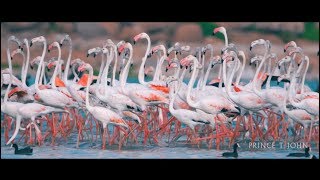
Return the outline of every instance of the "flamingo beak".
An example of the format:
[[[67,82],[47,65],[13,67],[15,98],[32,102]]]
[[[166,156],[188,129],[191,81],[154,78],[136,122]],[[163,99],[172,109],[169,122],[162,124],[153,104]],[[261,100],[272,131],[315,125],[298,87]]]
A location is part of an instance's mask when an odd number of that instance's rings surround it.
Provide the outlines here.
[[[89,57],[89,53],[87,53],[86,57]]]
[[[30,44],[30,48],[33,44],[33,43],[31,40]]]
[[[252,46],[250,46],[249,50],[250,48],[250,52],[252,50]]]
[[[168,68],[166,68],[165,71],[166,73],[168,70]]]
[[[286,51],[286,49],[284,49],[284,54]]]
[[[135,39],[133,42],[134,46],[136,43]]]

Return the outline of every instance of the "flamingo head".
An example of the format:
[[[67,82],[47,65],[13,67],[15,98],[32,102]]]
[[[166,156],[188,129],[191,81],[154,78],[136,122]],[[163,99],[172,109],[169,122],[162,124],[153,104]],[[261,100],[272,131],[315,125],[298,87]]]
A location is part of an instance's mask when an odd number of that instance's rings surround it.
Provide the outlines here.
[[[81,64],[78,68],[78,71],[81,72],[82,72],[90,68],[91,67],[92,68],[90,64],[86,63]]]
[[[226,33],[226,29],[225,28],[221,26],[222,27],[218,27],[213,30],[213,34],[211,35],[215,35],[217,32]]]
[[[70,67],[76,65],[76,64],[81,65],[83,63],[85,63],[79,58],[75,58],[77,59],[73,59],[70,63]]]
[[[44,36],[40,36],[32,39],[31,38],[30,47],[35,43],[38,42],[42,43],[46,42],[46,40]]]
[[[291,56],[295,53],[298,53],[303,54],[303,52],[302,48],[298,47],[293,48],[291,51],[290,51],[288,55]]]
[[[50,52],[51,51],[53,47],[60,47],[59,43],[55,41],[56,42],[51,43],[48,47],[48,52]]]
[[[49,63],[48,62],[47,67],[49,69],[51,69],[56,66],[57,61],[53,61]]]
[[[152,54],[156,52],[159,52],[159,50],[163,51],[165,54],[166,49],[165,49],[164,45],[158,45],[154,47],[153,47],[151,51],[151,55]]]
[[[146,76],[152,73],[153,71],[154,73],[154,68],[151,66],[147,67],[144,71],[145,76]]]
[[[258,45],[263,45],[267,43],[264,39],[260,39],[256,40],[252,42],[251,41],[250,50],[251,52],[252,48]]]
[[[118,44],[117,42],[117,48],[119,56],[123,51],[125,48],[125,46],[126,42],[122,40],[122,42],[121,40]]]
[[[60,40],[60,44],[59,44],[61,48],[63,45],[64,40],[65,41],[69,41],[71,44],[71,39],[69,35],[67,34],[65,34],[63,38]]]
[[[13,51],[12,50],[11,57],[11,61],[13,58],[13,56],[17,55],[15,54],[20,54],[24,56],[24,52],[19,48],[17,49]]]
[[[87,51],[87,57],[89,57],[92,53],[94,58],[95,58],[98,53],[101,52],[102,49],[99,47],[94,47],[96,48],[92,48]]]
[[[231,44],[227,44],[229,45],[224,47],[221,49],[221,55],[225,53],[227,50],[232,51],[234,51],[238,54],[239,53],[237,48],[236,47],[234,43],[229,43]]]
[[[287,63],[291,61],[292,60],[291,56],[285,56],[285,57],[279,60],[278,62],[278,66],[279,70],[280,68],[283,64],[283,63]]]
[[[192,55],[188,55],[188,56],[180,60],[180,64],[183,66],[189,66],[191,63],[193,61],[197,63],[198,63],[198,61],[196,57]]]
[[[251,59],[249,65],[251,66],[252,63],[260,61],[263,59],[263,56],[259,55],[257,55],[252,58]]]
[[[27,39],[25,37],[23,40],[23,44],[22,42],[21,46],[18,47],[23,51],[23,46],[29,47],[29,43]]]
[[[134,44],[140,39],[144,38],[148,38],[149,37],[148,34],[147,34],[144,32],[141,33],[135,36],[134,36],[133,40],[134,38],[133,44]]]
[[[172,62],[169,63],[167,67],[166,65],[166,71],[165,69],[166,73],[169,69],[175,68],[178,68],[179,67],[177,62],[172,61]]]
[[[296,45],[295,41],[291,41],[287,43],[284,47],[284,52],[286,52],[289,47],[297,47],[297,43]]]
[[[41,56],[38,56],[34,58],[30,63],[30,68],[33,69],[34,65],[37,64],[38,65],[39,64],[41,60]]]
[[[222,64],[222,58],[219,56],[215,56],[210,59],[211,64],[211,68],[212,68],[217,64]]]
[[[18,38],[14,36],[10,36],[8,39],[8,43],[9,42],[11,41],[16,43],[19,47],[20,50],[21,46],[21,42]]]
[[[204,56],[207,50],[213,51],[213,46],[211,44],[207,44],[204,48],[203,46],[202,52]]]
[[[111,47],[115,46],[114,42],[110,39],[107,39],[107,40],[103,42],[103,47],[105,47],[110,46],[108,47],[112,46]]]
[[[101,52],[104,54],[108,54],[109,53],[108,49],[104,47],[104,48],[101,49]]]

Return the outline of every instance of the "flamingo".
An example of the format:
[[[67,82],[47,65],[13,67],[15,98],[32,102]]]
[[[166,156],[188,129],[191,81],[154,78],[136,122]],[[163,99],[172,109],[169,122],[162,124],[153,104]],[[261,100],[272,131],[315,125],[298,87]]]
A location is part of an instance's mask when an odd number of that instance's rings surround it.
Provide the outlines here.
[[[93,76],[93,70],[91,65],[87,63],[83,64],[78,68],[79,73],[85,70],[88,70],[89,72],[89,81],[87,81],[86,94],[86,108],[94,118],[101,122],[103,126],[104,131],[103,132],[103,142],[102,149],[105,149],[106,147],[106,140],[107,126],[108,124],[112,124],[128,128],[128,126],[127,124],[118,114],[111,110],[103,107],[95,106],[91,106],[89,102],[89,91],[90,81],[92,80]]]

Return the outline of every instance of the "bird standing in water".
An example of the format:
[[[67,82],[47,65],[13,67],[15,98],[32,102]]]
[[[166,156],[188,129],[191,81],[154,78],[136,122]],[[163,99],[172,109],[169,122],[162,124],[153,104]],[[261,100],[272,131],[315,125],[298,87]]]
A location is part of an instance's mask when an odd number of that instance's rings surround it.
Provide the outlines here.
[[[233,146],[233,152],[225,152],[221,155],[224,157],[236,157],[237,159],[238,155],[237,148],[241,146],[237,143],[236,142]]]
[[[310,147],[306,147],[305,150],[305,152],[303,153],[291,153],[286,156],[288,157],[310,157],[309,150],[310,152]]]
[[[32,155],[33,153],[33,149],[29,146],[26,147],[22,149],[18,149],[18,145],[16,144],[12,144],[11,147],[12,147],[16,150],[14,152],[15,154],[26,155]]]

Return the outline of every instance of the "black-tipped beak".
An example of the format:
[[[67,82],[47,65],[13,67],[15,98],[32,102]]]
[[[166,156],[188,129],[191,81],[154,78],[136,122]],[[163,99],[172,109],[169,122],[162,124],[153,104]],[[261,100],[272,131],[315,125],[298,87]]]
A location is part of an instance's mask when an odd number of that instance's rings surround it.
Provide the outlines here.
[[[182,54],[181,50],[180,52],[179,52],[181,56]]]
[[[136,43],[136,41],[133,41],[134,46]]]
[[[144,77],[147,77],[147,74],[144,74]]]
[[[214,66],[214,64],[212,64],[211,67],[212,69]]]
[[[203,55],[205,55],[206,51],[205,52],[204,50]]]
[[[147,58],[150,58],[151,57],[151,53],[150,52],[147,56]]]
[[[47,66],[46,68],[49,73],[50,71],[50,70]]]
[[[188,69],[188,66],[184,67],[187,69]],[[190,70],[191,70],[191,69],[190,68]]]
[[[121,53],[122,52],[118,52],[119,57]]]
[[[167,53],[167,56],[169,56],[169,53]]]
[[[95,52],[93,55],[94,59],[96,56]]]
[[[252,50],[252,46],[250,46],[249,50],[250,48],[250,52]]]
[[[222,50],[221,50],[221,54],[222,56],[224,51]]]
[[[277,81],[277,85],[281,84],[279,83],[281,82]]]
[[[286,49],[284,49],[284,54],[286,51]]]
[[[282,66],[278,65],[278,69],[282,68],[280,67]]]
[[[254,64],[255,67],[257,67],[257,64]]]
[[[61,48],[63,45],[62,43],[59,44]]]
[[[250,62],[249,65],[250,66],[253,64]]]
[[[23,47],[19,48],[22,50],[20,51],[23,51]]]
[[[130,65],[130,69],[133,65],[133,64],[132,62]]]
[[[168,68],[166,68],[165,71],[166,73],[168,70]]]
[[[166,87],[168,87],[168,83],[166,83]]]
[[[30,47],[33,45],[32,40],[30,43]]]
[[[175,54],[178,55],[178,52],[176,50]]]
[[[182,67],[184,66],[180,65],[180,69],[184,68]]]
[[[301,63],[296,64],[299,66],[297,67],[299,67]]]
[[[215,33],[213,31],[212,36],[215,36]]]
[[[33,66],[31,66],[30,67],[33,71]]]
[[[48,53],[50,53],[50,49],[48,49]]]
[[[241,113],[241,109],[240,108],[236,106],[235,108],[240,112],[238,113]]]
[[[87,54],[86,57],[89,57],[89,54]]]
[[[18,48],[21,49],[21,46],[19,44]]]
[[[121,69],[119,72],[119,76],[121,73]]]

